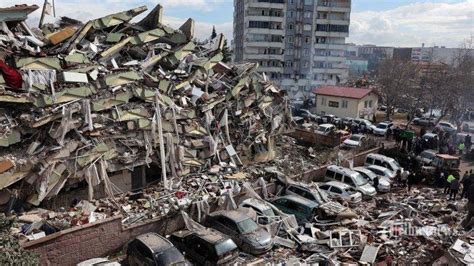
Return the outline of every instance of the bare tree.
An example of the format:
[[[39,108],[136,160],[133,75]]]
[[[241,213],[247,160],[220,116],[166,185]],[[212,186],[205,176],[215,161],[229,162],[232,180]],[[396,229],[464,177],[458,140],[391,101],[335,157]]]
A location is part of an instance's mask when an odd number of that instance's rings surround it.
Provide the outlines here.
[[[377,74],[376,79],[380,94],[387,107],[386,119],[390,121],[390,116],[393,111],[395,106],[404,105],[408,100],[412,100],[410,97],[413,89],[417,83],[418,71],[417,65],[409,61],[406,61],[391,59],[383,60],[377,69]]]

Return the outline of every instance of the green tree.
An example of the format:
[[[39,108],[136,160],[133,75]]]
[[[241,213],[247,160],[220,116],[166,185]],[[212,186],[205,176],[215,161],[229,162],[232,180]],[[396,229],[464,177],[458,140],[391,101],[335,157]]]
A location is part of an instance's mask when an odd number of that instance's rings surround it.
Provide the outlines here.
[[[224,40],[224,46],[222,50],[223,58],[222,62],[227,63],[231,62],[232,58],[232,52],[228,46],[227,40]]]
[[[211,39],[213,39],[217,37],[217,35],[216,30],[214,25],[212,31],[211,35]]]

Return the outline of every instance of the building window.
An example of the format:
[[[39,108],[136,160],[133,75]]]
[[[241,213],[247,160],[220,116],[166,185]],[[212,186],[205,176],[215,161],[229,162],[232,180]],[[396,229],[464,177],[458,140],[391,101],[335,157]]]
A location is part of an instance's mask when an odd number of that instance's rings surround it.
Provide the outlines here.
[[[290,11],[289,13],[289,17],[292,18],[294,15],[294,11]]]
[[[306,31],[311,31],[312,25],[310,24],[306,24],[303,26],[303,30]]]
[[[372,108],[372,100],[370,100],[369,103],[369,108]]]
[[[327,98],[323,97],[321,99],[321,104],[322,106],[326,106],[326,99]]]
[[[307,5],[313,5],[314,0],[304,0],[304,4]]]
[[[288,24],[288,29],[291,30],[293,29],[293,24],[289,23],[291,24]]]
[[[288,43],[293,43],[294,41],[294,37],[293,36],[289,36],[288,39]]]
[[[342,108],[348,108],[348,101],[346,100],[342,100]]]
[[[368,108],[368,101],[366,101],[368,100],[364,101],[364,108]]]
[[[287,49],[286,52],[287,50],[287,55],[293,55],[294,54],[294,50],[292,49]]]
[[[331,107],[335,108],[339,108],[339,102],[333,101],[329,101],[328,106]]]
[[[312,14],[312,12],[304,12],[304,18],[306,18],[310,19]]]
[[[309,66],[309,61],[305,61],[304,64],[304,68],[308,68]]]
[[[306,44],[310,43],[310,37],[305,37],[305,42]]]
[[[305,56],[309,56],[309,51],[311,50],[307,49],[304,49],[304,54]]]

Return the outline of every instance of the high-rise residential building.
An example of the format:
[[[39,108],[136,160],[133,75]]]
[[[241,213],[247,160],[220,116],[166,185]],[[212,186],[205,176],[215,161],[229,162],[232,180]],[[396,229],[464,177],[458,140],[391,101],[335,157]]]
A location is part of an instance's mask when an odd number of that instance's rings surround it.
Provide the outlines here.
[[[265,73],[287,91],[290,96],[295,99],[311,98],[312,89],[320,86],[340,84],[346,82],[348,75],[348,68],[345,62],[346,39],[349,35],[351,0],[234,0],[234,62],[240,62],[247,61],[260,63],[260,71]]]

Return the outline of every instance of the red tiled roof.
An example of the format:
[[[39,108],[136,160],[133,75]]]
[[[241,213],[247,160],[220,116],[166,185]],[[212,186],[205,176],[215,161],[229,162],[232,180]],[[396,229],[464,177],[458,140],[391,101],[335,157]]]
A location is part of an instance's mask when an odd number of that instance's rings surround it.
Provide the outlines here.
[[[324,95],[331,96],[348,98],[361,99],[363,98],[373,91],[372,89],[357,88],[351,87],[344,87],[328,86],[326,87],[322,87],[313,89],[313,93],[319,95]]]

